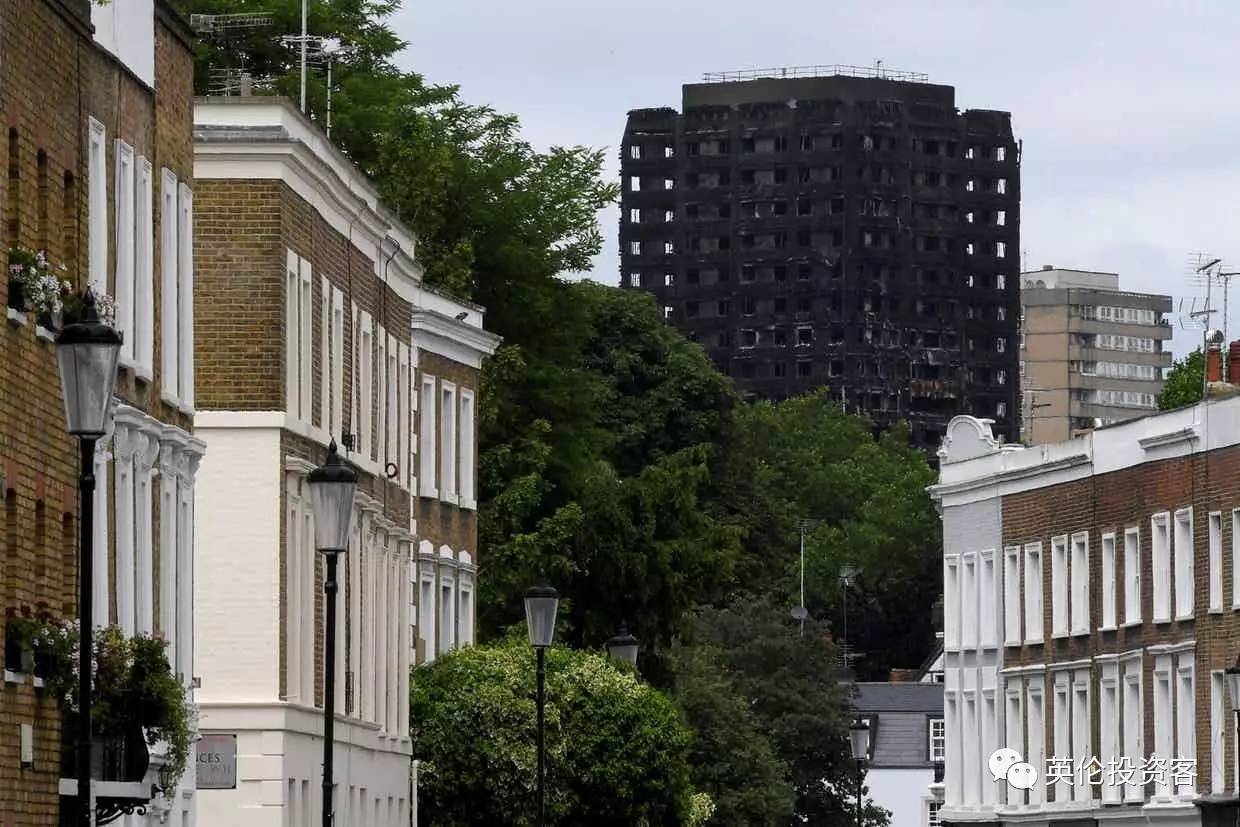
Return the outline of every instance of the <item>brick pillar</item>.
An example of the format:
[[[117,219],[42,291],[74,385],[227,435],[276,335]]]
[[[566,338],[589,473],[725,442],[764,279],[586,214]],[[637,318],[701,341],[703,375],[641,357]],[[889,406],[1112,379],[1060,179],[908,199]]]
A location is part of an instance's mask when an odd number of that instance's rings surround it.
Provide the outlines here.
[[[1240,380],[1240,341],[1236,341],[1231,343],[1229,347],[1228,361],[1226,370],[1225,381],[1234,383]]]

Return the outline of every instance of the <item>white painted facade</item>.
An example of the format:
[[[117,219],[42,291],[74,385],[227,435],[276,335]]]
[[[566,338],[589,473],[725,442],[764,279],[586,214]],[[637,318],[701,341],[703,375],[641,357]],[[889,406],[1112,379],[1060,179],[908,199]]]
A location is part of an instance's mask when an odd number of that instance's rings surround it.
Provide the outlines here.
[[[203,499],[213,518],[199,527],[199,543],[211,566],[199,579],[202,731],[237,735],[237,788],[199,792],[205,823],[294,827],[318,822],[322,799],[322,658],[315,648],[323,635],[320,555],[312,548],[313,519],[304,482],[313,464],[281,449],[292,434],[323,448],[346,429],[341,389],[349,383],[354,443],[346,457],[362,473],[389,480],[411,504],[429,480],[439,501],[460,509],[476,509],[477,391],[419,372],[419,353],[432,352],[476,369],[498,340],[482,329],[483,308],[450,299],[422,286],[413,236],[389,215],[370,183],[286,102],[268,98],[196,102],[195,179],[281,180],[366,257],[392,292],[412,305],[411,343],[406,345],[380,323],[382,316],[342,292],[299,251],[286,248],[282,265],[286,282],[284,380],[286,411],[198,410],[194,424],[212,452],[201,473]],[[476,550],[432,543],[433,526],[419,526],[412,506],[408,523],[397,525],[390,515],[404,511],[359,493],[353,519],[354,541],[338,563],[334,803],[337,824],[376,827],[408,825],[415,816],[408,701],[410,666],[473,641],[476,622]],[[321,336],[319,362],[309,359],[316,328]],[[343,348],[345,318],[354,341]],[[414,422],[432,423],[428,435],[417,431]],[[430,395],[420,400],[428,378]]]
[[[868,798],[876,804],[891,811],[891,825],[909,825],[913,827],[926,827],[929,795],[927,791],[933,780],[933,771],[925,769],[906,769],[884,768],[871,770],[866,774],[865,783],[868,788]]]
[[[91,2],[91,22],[95,29],[94,36],[96,43],[113,54],[139,79],[152,89],[155,85],[154,0],[117,0],[106,4]]]

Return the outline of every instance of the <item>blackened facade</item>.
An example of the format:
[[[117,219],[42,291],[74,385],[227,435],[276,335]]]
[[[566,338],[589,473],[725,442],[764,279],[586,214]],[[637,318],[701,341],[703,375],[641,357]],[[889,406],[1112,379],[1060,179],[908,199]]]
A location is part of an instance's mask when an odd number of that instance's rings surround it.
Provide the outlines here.
[[[826,385],[852,410],[867,411],[880,425],[907,418],[917,444],[936,447],[951,416],[961,412],[994,419],[996,436],[1014,439],[1018,433],[1019,159],[1008,112],[955,109],[954,88],[913,80],[833,74],[805,76],[714,81],[683,86],[683,113],[667,108],[631,110],[622,143],[621,285],[654,293],[666,320],[697,341],[748,397],[779,399]]]

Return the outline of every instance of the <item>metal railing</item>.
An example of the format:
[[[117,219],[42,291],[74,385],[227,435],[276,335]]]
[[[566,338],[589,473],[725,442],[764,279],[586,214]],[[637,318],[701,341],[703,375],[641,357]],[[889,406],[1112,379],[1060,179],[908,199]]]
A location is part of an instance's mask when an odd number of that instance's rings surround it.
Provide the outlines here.
[[[929,82],[929,74],[888,68],[880,64],[873,66],[860,66],[841,64],[812,65],[758,69],[746,69],[716,72],[707,72],[703,74],[703,83],[735,82],[767,78],[805,78],[835,76],[844,76],[864,78],[874,78],[906,82],[925,83]]]

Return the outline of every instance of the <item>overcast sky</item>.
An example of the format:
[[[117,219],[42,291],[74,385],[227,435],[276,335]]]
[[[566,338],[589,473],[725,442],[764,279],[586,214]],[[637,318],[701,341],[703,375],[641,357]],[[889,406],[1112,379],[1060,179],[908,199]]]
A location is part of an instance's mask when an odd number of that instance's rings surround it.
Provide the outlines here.
[[[957,107],[1008,110],[1023,146],[1021,261],[1030,269],[1045,265],[1119,272],[1123,288],[1191,298],[1205,295],[1186,273],[1190,255],[1204,249],[1240,268],[1240,240],[1233,235],[1240,198],[1240,100],[1233,90],[1240,73],[1240,52],[1233,43],[1240,28],[1240,5],[1226,2],[1120,2],[1039,0],[1035,2],[748,0],[407,0],[393,25],[409,45],[401,64],[436,82],[458,82],[466,99],[519,115],[526,135],[537,147],[578,144],[608,148],[608,176],[618,176],[617,147],[629,108],[680,105],[680,84],[698,81],[704,71],[827,63],[871,65],[880,58],[887,67],[928,73],[932,82],[955,85]],[[618,284],[617,213],[613,207],[599,217],[607,241],[589,276],[607,284]],[[1200,342],[1201,332],[1178,329],[1177,355]],[[1240,339],[1240,282],[1231,313],[1230,337]]]

